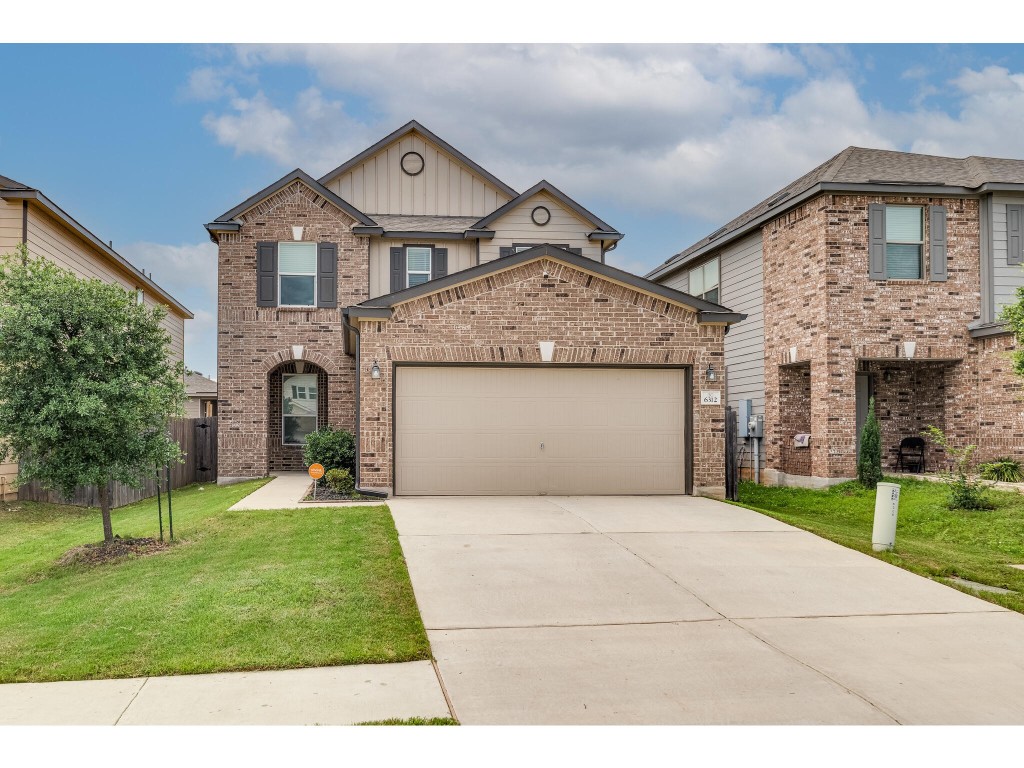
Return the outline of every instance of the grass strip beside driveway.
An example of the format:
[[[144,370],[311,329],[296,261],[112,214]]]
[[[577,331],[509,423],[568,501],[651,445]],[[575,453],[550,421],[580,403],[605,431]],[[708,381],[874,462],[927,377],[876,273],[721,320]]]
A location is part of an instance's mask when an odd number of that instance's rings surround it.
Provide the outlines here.
[[[901,484],[901,496],[894,552],[873,553],[871,545],[875,492],[864,489],[857,482],[844,483],[825,490],[758,486],[748,481],[740,484],[739,504],[919,574],[930,577],[958,577],[1014,591],[1014,595],[963,590],[989,601],[1024,613],[1024,571],[1012,568],[1009,564],[1024,564],[1024,495],[1012,492],[989,491],[996,509],[980,511],[950,510],[947,505],[947,491],[943,484],[913,479],[885,477],[886,481]]]
[[[56,561],[69,547],[102,539],[99,510],[38,503],[0,504],[0,682],[51,681],[407,661],[429,658],[429,649],[390,512],[386,505],[227,512],[227,508],[262,484],[258,481],[228,486],[193,486],[173,493],[176,544],[162,553],[98,565],[57,566]],[[156,499],[114,510],[114,531],[121,536],[157,536]]]

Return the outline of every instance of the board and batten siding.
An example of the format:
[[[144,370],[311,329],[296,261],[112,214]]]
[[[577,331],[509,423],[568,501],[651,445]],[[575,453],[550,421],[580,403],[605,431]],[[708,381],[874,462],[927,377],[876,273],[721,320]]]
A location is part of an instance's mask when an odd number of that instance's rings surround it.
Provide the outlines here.
[[[346,172],[328,182],[327,187],[358,209],[368,214],[465,216],[484,216],[507,202],[510,197],[437,146],[416,134],[409,134],[382,149]],[[411,151],[418,152],[424,159],[424,169],[414,177],[407,174],[400,167],[401,157]]]
[[[31,254],[44,257],[81,277],[98,279],[107,283],[118,284],[133,292],[142,285],[129,274],[98,254],[77,235],[57,220],[30,206],[28,218],[28,245]],[[183,361],[185,340],[184,319],[169,307],[162,324],[171,337],[171,356],[174,361]],[[158,306],[163,304],[145,291],[145,301],[147,305]]]
[[[433,241],[428,237],[420,239],[410,238],[406,239],[372,238],[369,245],[369,290],[371,299],[391,293],[390,280],[390,248],[408,245],[432,245],[438,248],[448,248],[448,270],[449,274],[474,266],[476,262],[476,240],[451,240]]]
[[[1007,259],[1007,229],[1006,208],[1007,204],[1024,204],[1024,196],[994,195],[992,199],[992,278],[994,319],[998,319],[1002,307],[1015,302],[1017,288],[1024,286],[1024,266],[1010,265]]]
[[[543,193],[538,193],[511,209],[489,226],[496,233],[493,239],[480,241],[480,264],[499,258],[501,247],[510,247],[516,244],[559,244],[581,249],[583,256],[601,261],[601,244],[588,241],[588,234],[594,230],[593,224],[582,219],[553,198]],[[549,209],[551,216],[550,220],[545,226],[538,226],[531,218],[532,212],[538,205]]]

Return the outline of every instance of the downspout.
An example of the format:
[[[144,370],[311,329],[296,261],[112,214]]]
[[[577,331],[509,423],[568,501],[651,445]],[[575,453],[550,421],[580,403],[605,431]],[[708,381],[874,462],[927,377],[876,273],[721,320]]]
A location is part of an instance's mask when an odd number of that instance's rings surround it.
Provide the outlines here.
[[[355,351],[355,365],[356,369],[355,384],[355,448],[356,452],[355,471],[355,491],[361,495],[377,498],[387,498],[387,494],[383,492],[362,488],[360,484],[361,449],[361,338],[357,327],[350,324],[345,310],[343,310],[343,330],[347,333],[350,329],[356,338]]]
[[[28,208],[29,204],[27,199],[23,199],[22,212],[22,244],[27,245],[28,239]]]

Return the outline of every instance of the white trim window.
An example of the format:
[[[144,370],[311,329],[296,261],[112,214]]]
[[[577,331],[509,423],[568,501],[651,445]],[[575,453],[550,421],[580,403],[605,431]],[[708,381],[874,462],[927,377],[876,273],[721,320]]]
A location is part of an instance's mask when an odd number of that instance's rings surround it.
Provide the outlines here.
[[[317,373],[304,373],[302,374],[283,374],[282,381],[282,444],[287,445],[304,445],[306,436],[318,428],[318,398]]]
[[[433,248],[429,246],[406,246],[405,250],[406,264],[406,287],[411,287],[423,284],[431,279]]]
[[[136,287],[136,292],[136,297],[135,295],[137,305],[144,305],[145,296],[144,289]]]
[[[316,290],[317,244],[313,242],[302,242],[288,241],[278,243],[278,272],[279,306],[316,307]]]
[[[887,205],[885,212],[885,266],[887,279],[923,279],[924,232],[923,219],[924,208],[920,206]]]
[[[719,303],[720,287],[719,258],[715,257],[690,270],[689,277],[688,294],[715,303]]]

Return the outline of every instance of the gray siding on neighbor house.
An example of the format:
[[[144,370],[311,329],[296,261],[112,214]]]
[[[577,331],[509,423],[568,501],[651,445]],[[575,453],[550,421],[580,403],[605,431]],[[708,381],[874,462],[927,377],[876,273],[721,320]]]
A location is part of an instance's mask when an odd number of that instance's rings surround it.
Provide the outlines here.
[[[684,292],[688,292],[689,284],[689,270],[684,270],[668,276],[658,281],[667,287],[675,289]]]
[[[764,368],[763,271],[762,235],[759,231],[716,252],[720,260],[720,303],[732,310],[747,315],[745,320],[730,327],[725,337],[725,363],[728,374],[727,402],[735,409],[741,400],[750,399],[753,414],[764,415],[765,401]],[[689,269],[692,265],[687,269],[664,277],[658,281],[668,287],[687,292],[689,285]],[[743,458],[743,466],[752,467],[754,460],[748,451]],[[764,466],[764,444],[762,440],[760,465]],[[749,444],[744,438],[740,438],[740,445]]]
[[[992,251],[993,319],[997,319],[1003,306],[1014,301],[1017,287],[1024,286],[1024,266],[1010,265],[1007,261],[1007,239],[1006,208],[1007,204],[1024,204],[1024,196],[994,195],[992,199]]]
[[[763,264],[762,237],[759,231],[732,244],[720,251],[720,302],[732,310],[748,315],[745,320],[731,327],[725,337],[725,362],[728,374],[728,404],[734,408],[744,399],[752,400],[752,414],[765,415],[764,351],[765,347],[763,309]],[[743,466],[752,466],[752,458],[749,453],[743,456]],[[761,445],[761,465],[764,466],[764,441]]]

